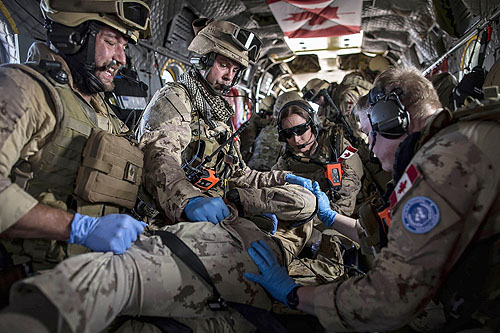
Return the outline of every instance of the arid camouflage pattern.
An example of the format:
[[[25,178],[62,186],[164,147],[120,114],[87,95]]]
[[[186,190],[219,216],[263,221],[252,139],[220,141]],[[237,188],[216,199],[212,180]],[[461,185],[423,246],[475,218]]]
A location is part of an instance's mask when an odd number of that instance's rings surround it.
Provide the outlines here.
[[[248,162],[252,155],[255,149],[256,139],[260,133],[262,129],[268,125],[269,121],[265,119],[256,114],[253,114],[249,121],[251,122],[246,129],[240,134],[241,148],[241,153],[245,162]],[[265,170],[255,169],[261,171],[268,171],[270,170]]]
[[[159,236],[141,237],[124,255],[114,255],[110,253],[90,253],[70,258],[48,273],[24,280],[15,285],[11,298],[11,305],[23,303],[26,293],[37,292],[44,294],[57,309],[65,324],[61,326],[61,331],[84,332],[98,332],[105,328],[119,315],[172,317],[200,331],[222,331],[237,332],[252,331],[254,327],[233,310],[227,311],[211,311],[205,302],[212,296],[212,289],[197,276],[163,244]],[[189,223],[180,223],[164,228],[179,237],[196,253],[204,264],[217,288],[225,300],[244,303],[269,310],[273,301],[260,285],[251,282],[242,277],[245,272],[257,273],[258,269],[246,252],[252,241],[262,239],[267,242],[282,264],[288,265],[289,261],[284,257],[279,243],[260,231],[253,223],[245,219],[235,217],[234,213],[216,226],[209,222]]]
[[[341,283],[322,286],[316,289],[314,300],[316,314],[323,326],[335,331],[381,331],[403,326],[422,310],[435,295],[438,287],[445,288],[447,275],[457,259],[467,253],[469,244],[492,237],[497,237],[490,249],[488,262],[491,267],[484,275],[484,283],[474,286],[475,293],[481,295],[482,308],[472,317],[482,321],[492,317],[492,313],[486,314],[494,308],[486,302],[489,298],[498,298],[500,288],[498,277],[500,257],[498,252],[500,228],[500,201],[499,197],[500,157],[495,146],[490,143],[500,141],[500,125],[494,122],[462,121],[446,128],[434,136],[419,150],[410,163],[417,168],[421,175],[402,198],[393,206],[388,246],[382,250],[375,260],[373,268],[366,277],[357,277]],[[409,216],[404,207],[411,198],[424,197],[433,201],[439,210],[439,219],[434,227],[426,233],[419,234],[408,231],[401,221]],[[459,297],[455,305],[457,309],[463,301]],[[464,286],[459,293],[473,286]],[[495,319],[499,314],[492,312]]]
[[[223,180],[208,191],[203,191],[189,182],[181,165],[191,160],[197,149],[196,141],[199,136],[205,141],[207,149],[215,150],[222,141],[230,135],[231,130],[225,122],[212,119],[208,122],[205,118],[211,114],[211,110],[199,110],[203,118],[198,122],[198,112],[193,109],[194,104],[190,98],[194,91],[188,92],[185,87],[178,83],[172,83],[157,92],[148,106],[139,127],[139,133],[140,143],[145,153],[145,184],[147,189],[156,199],[169,220],[174,223],[182,220],[181,216],[184,208],[190,198],[201,196],[223,196]],[[230,166],[227,178],[228,189],[243,188],[248,192],[254,192],[249,198],[260,198],[262,189],[271,188],[279,192],[278,196],[288,203],[296,203],[296,196],[289,195],[285,181],[286,172],[281,171],[265,172],[258,172],[247,167],[242,160],[239,148],[239,139],[234,143],[234,151],[239,159]],[[265,206],[260,213],[276,213],[278,218],[290,221],[294,219],[294,213],[289,214],[285,211],[280,211],[281,203],[274,200],[265,202]],[[215,165],[216,171],[222,170],[221,165],[224,159],[214,158],[215,163],[221,162]],[[187,147],[191,153],[183,157],[183,153]],[[313,206],[304,210],[313,212],[315,208],[315,202]],[[302,204],[297,202],[299,209],[303,209]],[[228,151],[230,145],[226,145],[224,152]],[[218,96],[211,96],[212,99],[223,98]],[[304,193],[309,191],[302,189]],[[183,82],[182,78],[178,81]]]
[[[80,140],[85,137],[80,135],[76,143],[70,141],[72,128],[61,128],[60,118],[56,117],[57,111],[47,89],[32,76],[17,68],[1,67],[0,72],[0,96],[3,96],[0,118],[1,127],[0,134],[0,200],[2,204],[2,210],[0,214],[0,232],[4,231],[35,206],[38,202],[67,211],[67,195],[72,193],[73,184],[69,179],[75,179],[78,164],[71,170],[67,167],[65,177],[44,173],[40,171],[44,166],[48,171],[50,167],[58,168],[62,162],[53,166],[47,166],[46,160],[55,161],[68,159],[70,149],[63,149],[65,144],[74,150],[83,147]],[[116,131],[116,119],[111,119],[102,99],[97,94],[91,98],[90,104],[84,103],[82,99],[76,96],[69,69],[63,59],[51,51],[44,43],[34,43],[29,50],[28,61],[37,62],[42,59],[60,62],[69,79],[68,85],[73,89],[74,94],[67,92],[70,97],[60,97],[62,112],[66,112],[66,119],[72,120],[74,128],[79,128],[81,134],[84,128],[98,127],[109,132]],[[1,241],[13,257],[13,265],[22,264],[31,261],[35,270],[41,270],[53,267],[56,263],[69,255],[85,251],[84,247],[55,241],[14,239]],[[30,186],[26,191],[17,184],[12,182],[9,177],[15,164],[19,160],[28,161],[34,174],[34,179],[28,182]],[[57,127],[64,136],[65,143],[51,142]],[[45,154],[53,144],[61,155]],[[100,216],[93,210],[94,214],[84,213],[94,216]],[[77,118],[86,119],[87,125]],[[119,209],[114,206],[116,214]]]
[[[331,92],[331,96],[345,119],[352,129],[355,136],[364,140],[367,141],[366,136],[361,130],[359,121],[352,112],[355,105],[360,97],[367,94],[373,85],[364,79],[361,73],[357,72],[353,72],[346,75],[338,86]],[[332,111],[326,111],[327,114]],[[330,108],[329,104],[326,108]]]
[[[271,124],[263,128],[255,140],[254,151],[248,163],[248,166],[253,169],[260,171],[270,171],[272,167],[277,161],[284,143],[279,142],[278,137],[278,131],[275,125]]]

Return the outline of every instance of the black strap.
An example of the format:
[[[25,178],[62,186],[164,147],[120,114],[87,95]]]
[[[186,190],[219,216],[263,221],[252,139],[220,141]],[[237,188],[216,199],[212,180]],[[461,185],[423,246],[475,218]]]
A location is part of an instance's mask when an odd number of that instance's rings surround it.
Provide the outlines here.
[[[163,244],[167,246],[171,251],[174,254],[180,259],[192,270],[209,285],[213,288],[213,294],[216,299],[220,299],[221,296],[217,289],[213,283],[211,278],[209,274],[204,265],[198,257],[183,241],[174,234],[167,231],[158,230],[154,231],[154,235],[158,235],[162,240]]]
[[[228,305],[236,310],[257,328],[259,332],[268,332],[285,333],[287,331],[279,321],[268,311],[246,304],[231,302],[225,302],[215,286],[206,268],[197,255],[179,238],[173,233],[163,230],[153,231],[153,235],[158,235],[162,240],[163,244],[167,246],[171,251],[174,254],[180,259],[192,270],[209,285],[212,287],[215,300],[209,300],[208,304],[211,310],[226,310]],[[218,309],[213,307],[219,304],[222,308]]]

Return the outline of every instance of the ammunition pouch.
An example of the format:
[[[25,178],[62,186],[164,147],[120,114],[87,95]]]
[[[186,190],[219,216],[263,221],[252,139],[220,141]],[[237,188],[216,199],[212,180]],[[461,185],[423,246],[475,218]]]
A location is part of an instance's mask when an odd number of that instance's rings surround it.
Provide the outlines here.
[[[82,164],[78,171],[74,193],[79,197],[91,203],[109,203],[132,209],[135,205],[142,176],[143,164],[143,153],[138,147],[123,137],[117,136],[98,129],[93,129],[91,134],[83,150]]]

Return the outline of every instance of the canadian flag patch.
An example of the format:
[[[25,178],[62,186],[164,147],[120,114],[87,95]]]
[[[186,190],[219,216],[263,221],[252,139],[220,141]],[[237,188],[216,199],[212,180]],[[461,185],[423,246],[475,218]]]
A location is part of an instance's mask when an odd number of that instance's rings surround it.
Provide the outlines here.
[[[348,146],[343,152],[339,158],[338,157],[338,162],[341,162],[346,160],[352,157],[352,156],[359,150],[351,146]]]
[[[390,197],[390,208],[394,207],[397,202],[405,195],[416,181],[421,176],[417,168],[412,164],[407,168],[407,169],[396,185],[394,190]]]

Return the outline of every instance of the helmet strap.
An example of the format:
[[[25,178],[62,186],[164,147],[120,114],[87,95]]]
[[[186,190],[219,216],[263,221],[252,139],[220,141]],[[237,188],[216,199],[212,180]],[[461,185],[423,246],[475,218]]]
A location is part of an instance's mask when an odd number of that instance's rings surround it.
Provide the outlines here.
[[[96,66],[95,60],[96,40],[97,35],[100,30],[100,26],[96,22],[91,22],[88,28],[87,47],[87,51],[86,60],[80,70],[85,79],[86,89],[89,93],[94,94],[105,91],[105,88],[103,84],[100,80],[95,74]]]
[[[221,91],[218,91],[207,79],[208,76],[215,62],[215,59],[217,55],[215,52],[212,52],[207,55],[202,56],[200,59],[200,64],[199,68],[204,70],[204,74],[199,73],[203,79],[204,83],[212,94],[223,97],[228,94],[230,90],[239,80],[243,71],[240,69],[236,74],[233,79],[229,86],[223,85]]]

